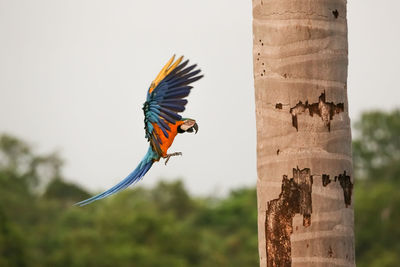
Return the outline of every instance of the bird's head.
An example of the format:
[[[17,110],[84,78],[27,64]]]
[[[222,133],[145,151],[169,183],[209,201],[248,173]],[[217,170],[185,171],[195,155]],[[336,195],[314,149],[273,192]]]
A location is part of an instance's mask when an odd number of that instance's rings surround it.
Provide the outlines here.
[[[197,133],[199,128],[198,125],[195,120],[191,119],[185,119],[187,118],[181,120],[184,122],[178,127],[178,133],[182,133],[187,132],[192,133],[194,130],[196,134]]]

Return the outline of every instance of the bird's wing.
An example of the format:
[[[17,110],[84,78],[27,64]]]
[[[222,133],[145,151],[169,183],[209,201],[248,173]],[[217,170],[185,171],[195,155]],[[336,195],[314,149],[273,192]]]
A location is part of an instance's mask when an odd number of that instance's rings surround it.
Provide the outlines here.
[[[162,143],[161,139],[156,132],[153,125],[155,124],[159,127],[166,138],[168,138],[170,129],[169,124],[174,124],[183,118],[178,113],[183,112],[187,103],[186,97],[188,96],[192,88],[190,84],[202,78],[204,75],[199,75],[201,70],[196,68],[196,64],[188,66],[188,60],[182,62],[183,57],[181,57],[174,62],[175,56],[173,56],[162,69],[149,88],[147,95],[147,99],[143,108],[145,115],[145,124],[146,136],[150,142],[154,150],[161,156],[161,151],[160,146]]]
[[[132,184],[138,182],[148,171],[150,169],[154,162],[155,153],[151,147],[149,147],[148,152],[136,168],[136,169],[129,174],[126,178],[116,185],[104,192],[83,201],[77,203],[74,205],[83,206],[89,204],[97,200],[105,198],[118,192],[126,188]]]

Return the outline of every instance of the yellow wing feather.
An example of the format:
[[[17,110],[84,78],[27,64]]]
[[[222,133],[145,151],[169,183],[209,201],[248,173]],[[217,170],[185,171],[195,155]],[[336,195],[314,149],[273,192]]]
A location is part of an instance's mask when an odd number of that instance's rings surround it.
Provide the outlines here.
[[[175,55],[172,56],[172,57],[162,69],[155,79],[152,83],[149,89],[149,93],[153,93],[152,92],[162,80],[178,66],[181,62],[183,58],[183,56],[182,56],[177,60],[172,64],[172,62],[174,61],[175,57]],[[171,67],[171,63],[172,65]]]

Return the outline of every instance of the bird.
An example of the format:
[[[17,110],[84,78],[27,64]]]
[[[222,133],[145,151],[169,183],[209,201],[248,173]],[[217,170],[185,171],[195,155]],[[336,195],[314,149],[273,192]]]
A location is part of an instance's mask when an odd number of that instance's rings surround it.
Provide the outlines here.
[[[204,77],[201,73],[196,64],[190,65],[188,60],[183,61],[183,56],[179,57],[175,62],[175,55],[173,55],[159,73],[151,84],[147,92],[147,97],[145,103],[143,104],[145,137],[149,143],[149,147],[145,155],[138,165],[127,177],[117,184],[104,192],[74,204],[80,206],[84,206],[93,202],[115,194],[140,181],[156,161],[157,163],[161,158],[165,159],[165,166],[171,157],[182,155],[181,152],[168,153],[168,150],[172,144],[177,134],[198,132],[199,128],[196,120],[189,118],[183,118],[179,113],[183,112],[188,102],[186,98],[190,93],[192,88],[191,84]]]

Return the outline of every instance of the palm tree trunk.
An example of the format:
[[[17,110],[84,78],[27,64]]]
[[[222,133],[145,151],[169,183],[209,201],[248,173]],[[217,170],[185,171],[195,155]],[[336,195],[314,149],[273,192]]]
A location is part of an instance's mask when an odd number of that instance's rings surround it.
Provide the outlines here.
[[[254,65],[257,129],[258,178],[257,187],[260,266],[355,266],[352,191],[353,187],[350,122],[348,114],[347,89],[347,37],[346,0],[253,0]]]

